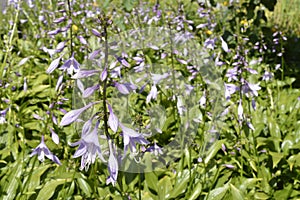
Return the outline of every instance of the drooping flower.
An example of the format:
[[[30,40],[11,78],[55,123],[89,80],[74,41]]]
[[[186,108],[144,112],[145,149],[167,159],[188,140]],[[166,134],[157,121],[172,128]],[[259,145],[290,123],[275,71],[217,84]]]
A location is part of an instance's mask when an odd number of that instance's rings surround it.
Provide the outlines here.
[[[142,145],[146,145],[149,144],[149,141],[146,140],[143,134],[139,133],[132,129],[124,126],[122,123],[119,123],[120,126],[122,130],[123,141],[124,145],[124,158],[128,148],[129,148],[132,153],[137,153],[136,143],[138,143]]]
[[[77,120],[82,112],[83,112],[95,104],[99,102],[93,102],[91,103],[90,103],[82,108],[74,110],[69,111],[62,119],[60,123],[60,126],[65,126],[70,124]]]
[[[132,91],[137,89],[137,86],[131,83],[121,83],[115,82],[115,84],[114,84],[117,89],[118,89],[120,93],[124,94],[128,94]]]
[[[50,126],[49,130],[50,129],[52,141],[57,144],[59,144],[59,137]]]
[[[66,69],[68,73],[68,74],[73,75],[73,74],[78,72],[80,69],[80,65],[78,61],[74,58],[74,52],[71,57],[65,61],[65,63],[58,69],[61,69],[65,71]]]
[[[0,124],[2,124],[6,123],[6,114],[9,108],[7,108],[5,109],[0,111]]]
[[[158,93],[156,85],[154,85],[156,84],[152,85],[151,89],[148,95],[147,94],[146,103],[148,103],[152,100],[150,99],[156,99],[157,97],[157,93]]]
[[[53,154],[48,148],[44,142],[44,135],[42,135],[41,142],[33,151],[30,155],[30,157],[31,157],[37,154],[38,155],[38,159],[42,162],[45,160],[45,156],[49,159],[58,164],[61,165],[61,163],[58,158],[54,155]]]
[[[99,158],[104,162],[106,162],[102,154],[100,146],[98,137],[98,133],[99,121],[97,121],[95,126],[93,130],[91,132],[92,120],[88,120],[84,125],[82,130],[81,139],[78,141],[69,145],[74,146],[79,146],[73,157],[76,158],[81,156],[81,163],[80,170],[86,169],[85,170],[87,171],[90,165],[94,163],[97,157]]]
[[[110,154],[108,162],[108,168],[110,176],[107,178],[106,183],[107,184],[112,183],[113,186],[115,186],[117,179],[118,174],[118,170],[119,166],[118,165],[118,161],[116,157],[116,153],[115,148],[114,148],[111,140],[108,141]]]
[[[119,123],[117,116],[113,113],[112,106],[111,108],[110,104],[107,103],[110,115],[109,114],[108,124],[113,131],[116,132],[117,132],[118,127]]]

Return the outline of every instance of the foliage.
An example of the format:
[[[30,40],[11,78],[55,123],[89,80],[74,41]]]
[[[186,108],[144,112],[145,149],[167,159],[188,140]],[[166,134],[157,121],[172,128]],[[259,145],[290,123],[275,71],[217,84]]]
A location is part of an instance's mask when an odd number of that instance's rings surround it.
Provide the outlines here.
[[[286,70],[290,67],[284,60],[291,54],[286,54],[284,46],[291,39],[278,28],[271,27],[266,14],[273,11],[277,1],[257,0],[229,1],[137,1],[133,0],[103,1],[80,0],[76,1],[10,1],[1,16],[0,67],[0,196],[5,199],[295,199],[299,197],[300,164],[299,160],[300,106],[298,80]]]

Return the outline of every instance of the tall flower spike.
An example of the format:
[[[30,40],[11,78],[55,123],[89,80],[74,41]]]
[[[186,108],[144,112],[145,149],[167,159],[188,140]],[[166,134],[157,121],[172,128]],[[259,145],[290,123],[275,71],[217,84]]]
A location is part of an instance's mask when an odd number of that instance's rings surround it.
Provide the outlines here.
[[[85,123],[85,124],[82,131],[81,138],[79,141],[71,144],[69,145],[74,146],[80,145],[79,146],[73,157],[76,158],[81,156],[81,163],[80,170],[86,169],[84,170],[88,171],[89,165],[94,163],[96,159],[96,157],[100,158],[103,162],[106,162],[102,155],[102,153],[100,147],[98,136],[98,131],[99,121],[97,121],[95,126],[93,130],[91,131],[90,132],[91,126],[91,120],[90,120]]]
[[[58,164],[61,165],[61,163],[58,158],[54,155],[52,153],[48,148],[44,142],[44,135],[42,135],[41,142],[33,151],[30,155],[30,157],[34,156],[34,155],[38,154],[38,158],[42,163],[45,159],[45,156],[49,159]]]
[[[117,180],[118,172],[118,168],[119,168],[117,159],[115,155],[116,155],[116,153],[111,140],[108,141],[110,152],[110,154],[108,162],[108,168],[110,175],[107,179],[106,182],[106,184],[112,183],[113,186],[115,186]]]

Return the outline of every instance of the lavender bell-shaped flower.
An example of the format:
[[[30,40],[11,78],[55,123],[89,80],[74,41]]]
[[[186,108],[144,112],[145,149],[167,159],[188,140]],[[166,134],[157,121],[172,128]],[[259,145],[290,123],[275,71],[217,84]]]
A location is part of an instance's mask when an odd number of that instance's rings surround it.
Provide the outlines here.
[[[71,57],[67,60],[66,59],[65,63],[58,69],[67,70],[68,74],[73,75],[74,71],[76,74],[80,69],[80,65],[76,59],[74,57],[74,52]]]
[[[82,108],[74,110],[69,111],[62,119],[60,123],[60,126],[65,126],[70,124],[77,120],[82,112],[83,112],[98,102],[93,102],[91,103],[90,103]]]
[[[41,142],[33,151],[30,155],[30,157],[31,157],[37,154],[38,155],[38,159],[42,162],[45,160],[45,156],[49,159],[58,164],[61,165],[61,163],[58,158],[54,155],[52,153],[48,148],[44,142],[44,135],[42,135]]]
[[[108,168],[110,176],[107,178],[106,183],[107,184],[112,183],[113,186],[115,186],[117,179],[118,174],[118,170],[119,166],[118,165],[118,161],[116,157],[116,153],[115,148],[114,148],[111,140],[108,141],[110,152],[110,154],[108,162]]]
[[[146,103],[148,103],[152,100],[150,99],[156,99],[157,97],[158,92],[157,89],[156,85],[154,83],[154,86],[153,84],[149,93],[146,98]]]
[[[136,144],[137,143],[144,145],[149,144],[149,143],[144,137],[144,135],[137,132],[132,129],[125,127],[123,124],[119,123],[120,126],[122,130],[123,135],[124,151],[124,158],[129,146],[130,151],[133,153],[137,153]]]
[[[107,103],[108,107],[110,113],[108,121],[108,124],[113,131],[113,132],[117,132],[119,123],[119,121],[117,117],[113,112],[112,108],[109,103],[108,105]]]
[[[89,165],[94,163],[96,159],[96,157],[100,158],[103,162],[106,162],[102,154],[98,137],[98,133],[99,121],[97,121],[95,126],[93,130],[91,132],[92,121],[90,118],[84,125],[82,130],[81,139],[77,142],[70,144],[72,146],[79,146],[73,157],[76,158],[81,156],[81,163],[80,170],[86,169],[84,170],[88,171]]]

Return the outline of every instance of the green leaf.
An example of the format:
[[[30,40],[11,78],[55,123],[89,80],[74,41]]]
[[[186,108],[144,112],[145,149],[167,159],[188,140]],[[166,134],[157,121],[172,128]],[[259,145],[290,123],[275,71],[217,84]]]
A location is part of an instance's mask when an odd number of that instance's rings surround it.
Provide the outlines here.
[[[45,185],[39,192],[36,200],[46,200],[50,199],[53,195],[57,186],[63,184],[68,180],[64,179],[60,179],[58,180],[52,180],[46,183]]]
[[[222,187],[216,188],[210,191],[208,196],[207,199],[208,200],[222,200],[229,188],[228,184],[227,184]]]
[[[296,154],[298,155],[293,155],[289,157],[287,161],[289,165],[290,169],[290,171],[292,171],[294,166],[299,167],[300,165],[300,153]]]
[[[264,199],[262,200],[266,199],[269,199],[269,196],[266,194],[262,192],[257,192],[259,193],[255,193],[254,197],[257,199]]]
[[[149,188],[154,191],[157,192],[158,192],[158,177],[153,173],[155,172],[148,172],[150,173],[145,173],[145,180],[148,187]]]
[[[190,179],[189,175],[189,171],[187,170],[183,170],[185,171],[179,172],[178,176],[180,177],[177,180],[177,181],[174,186],[171,192],[165,196],[169,199],[170,198],[175,198],[177,197],[184,192],[185,192],[186,188],[187,188],[187,184]]]
[[[271,152],[270,153],[270,154],[272,158],[273,164],[273,168],[275,168],[280,161],[284,156],[284,154],[283,153]]]
[[[158,184],[158,199],[166,199],[166,194],[167,196],[168,192],[172,190],[172,185],[171,181],[172,181],[170,177],[166,176],[165,176],[161,179],[160,180]]]
[[[254,186],[256,183],[257,182],[263,179],[255,178],[249,178],[247,179],[243,178],[246,179],[241,181],[242,183],[239,187],[240,190],[244,192],[246,192],[247,189],[251,187],[251,188],[254,187]]]
[[[234,185],[230,184],[231,191],[232,199],[237,200],[243,200],[244,199],[239,189],[237,189]]]
[[[198,181],[192,192],[191,193],[191,194],[188,199],[190,200],[194,200],[198,198],[202,191],[202,184],[199,182]]]
[[[49,165],[41,166],[40,166],[36,169],[34,169],[29,182],[28,191],[32,191],[35,190],[36,187],[40,185],[40,178],[51,165],[47,164]]]
[[[82,178],[77,178],[77,180],[79,187],[88,197],[91,196],[91,192],[92,192],[91,188],[87,181]]]
[[[224,140],[219,140],[217,141],[212,145],[208,151],[208,152],[204,160],[204,163],[207,164],[217,153],[221,148],[223,143],[224,143]]]
[[[2,180],[1,183],[2,188],[3,186],[3,190],[7,195],[2,199],[14,199],[15,195],[16,197],[16,192],[19,186],[19,179],[21,175],[22,171],[22,165],[19,160],[15,163],[15,164],[12,169],[12,171],[10,171],[9,176],[6,180],[7,182],[4,182],[5,184],[2,183]],[[5,179],[3,179],[4,181],[5,181]]]

